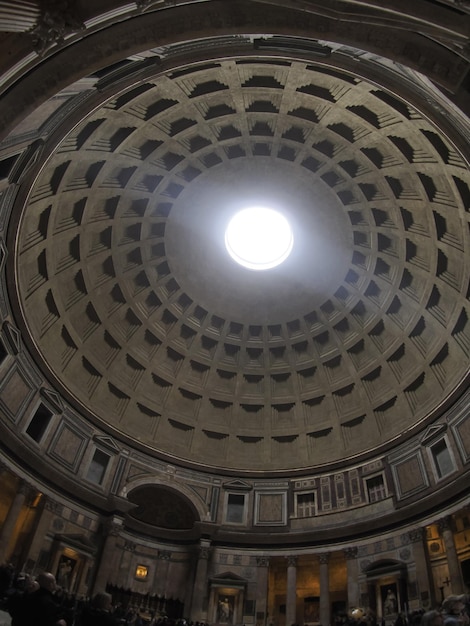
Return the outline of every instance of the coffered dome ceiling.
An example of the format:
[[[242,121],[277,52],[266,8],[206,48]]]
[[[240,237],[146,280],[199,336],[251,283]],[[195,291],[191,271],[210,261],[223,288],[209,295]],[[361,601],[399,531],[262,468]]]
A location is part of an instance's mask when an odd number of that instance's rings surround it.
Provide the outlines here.
[[[259,52],[158,69],[103,98],[98,106],[84,106],[79,123],[61,122],[55,147],[33,179],[18,224],[15,272],[19,310],[37,359],[57,387],[86,415],[114,435],[164,457],[170,455],[186,462],[246,472],[304,470],[374,454],[426,426],[462,390],[468,370],[470,342],[468,291],[470,263],[469,245],[470,173],[448,111],[433,88],[400,67],[389,68],[379,58],[365,55],[356,74],[328,56],[273,55]],[[269,205],[287,215],[294,232],[295,248],[285,264],[263,273],[236,266],[224,248],[224,230],[233,212],[250,204]]]

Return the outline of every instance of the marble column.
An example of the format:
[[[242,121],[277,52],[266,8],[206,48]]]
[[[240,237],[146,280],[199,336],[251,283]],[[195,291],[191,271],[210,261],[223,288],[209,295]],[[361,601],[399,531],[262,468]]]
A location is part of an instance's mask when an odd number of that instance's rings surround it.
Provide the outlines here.
[[[107,521],[104,527],[105,536],[100,560],[93,588],[93,594],[105,591],[108,582],[112,582],[113,574],[115,575],[115,558],[117,555],[116,542],[122,531],[123,525],[123,520],[117,517],[113,517]]]
[[[329,626],[331,621],[330,606],[329,576],[329,553],[319,554],[320,568],[320,624],[323,626]]]
[[[267,621],[268,584],[269,582],[269,557],[262,556],[256,558],[257,566],[256,602],[256,613],[264,616],[256,621],[257,626],[264,626]]]
[[[158,552],[157,566],[155,591],[157,595],[166,597],[167,583],[169,567],[171,559],[172,554],[170,551],[160,550]]]
[[[458,557],[453,533],[452,518],[449,516],[438,521],[438,526],[444,542],[447,560],[450,582],[450,593],[455,594],[461,594],[465,592],[465,588],[460,563]]]
[[[207,621],[207,594],[208,582],[207,578],[208,568],[208,563],[210,556],[211,549],[210,546],[210,540],[206,539],[201,539],[200,542],[198,559],[196,569],[190,619],[193,621]]]
[[[11,504],[0,532],[0,563],[7,561],[11,555],[10,543],[13,538],[13,534],[25,501],[28,490],[27,483],[21,482]]]
[[[286,626],[290,626],[296,623],[296,613],[297,591],[296,587],[297,583],[297,557],[293,556],[289,556],[287,559],[287,581],[286,604]]]
[[[76,592],[79,596],[82,595],[89,595],[88,593],[87,582],[89,570],[90,570],[91,562],[90,558],[86,557],[83,557],[83,561],[80,573],[76,585]]]
[[[417,608],[421,607],[427,610],[436,605],[436,600],[435,591],[432,584],[432,578],[429,561],[425,545],[426,534],[424,528],[417,528],[407,533],[411,543],[413,558],[415,565],[415,573],[418,598],[418,604]]]
[[[359,599],[358,570],[357,567],[357,555],[358,551],[356,547],[352,547],[344,550],[344,555],[346,560],[347,572],[347,608],[349,609],[360,606]]]

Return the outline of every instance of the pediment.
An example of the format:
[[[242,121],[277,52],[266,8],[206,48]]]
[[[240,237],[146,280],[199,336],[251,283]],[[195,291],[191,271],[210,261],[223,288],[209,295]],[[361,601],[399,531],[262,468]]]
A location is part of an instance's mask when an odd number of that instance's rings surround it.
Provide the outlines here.
[[[86,536],[82,534],[56,534],[55,539],[61,543],[74,548],[79,551],[81,550],[92,551],[96,550],[96,545]]]
[[[232,587],[239,588],[246,586],[247,580],[231,571],[226,571],[211,578],[210,581],[211,585],[214,586]]]
[[[444,434],[447,429],[447,424],[436,424],[438,425],[433,425],[428,428],[425,432],[421,439],[421,444],[425,445],[435,439]]]
[[[40,394],[47,403],[52,406],[53,410],[57,413],[61,413],[63,410],[63,405],[62,400],[58,393],[52,390],[44,388],[40,388]]]
[[[227,490],[249,491],[253,489],[252,485],[241,480],[232,480],[234,481],[229,481],[223,484],[223,488]]]
[[[106,448],[110,451],[116,454],[120,452],[120,449],[111,437],[107,436],[98,436],[98,435],[93,438],[95,442]]]

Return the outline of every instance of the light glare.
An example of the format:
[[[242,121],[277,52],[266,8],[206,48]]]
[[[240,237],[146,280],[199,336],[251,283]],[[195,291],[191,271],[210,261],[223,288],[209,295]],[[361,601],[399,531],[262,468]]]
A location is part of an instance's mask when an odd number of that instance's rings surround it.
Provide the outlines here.
[[[247,268],[255,270],[266,270],[277,266],[287,259],[293,247],[293,233],[287,220],[283,215],[272,209],[257,206],[244,209],[239,212],[230,220],[225,233],[225,243],[230,256],[238,263]]]

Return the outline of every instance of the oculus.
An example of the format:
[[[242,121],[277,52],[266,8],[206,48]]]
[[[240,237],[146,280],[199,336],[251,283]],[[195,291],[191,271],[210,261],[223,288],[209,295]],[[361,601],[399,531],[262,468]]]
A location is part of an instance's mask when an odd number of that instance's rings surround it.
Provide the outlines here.
[[[225,232],[225,244],[228,252],[234,261],[251,270],[267,270],[275,267],[284,262],[292,251],[294,240],[293,233],[288,221],[281,213],[272,209],[260,206],[253,206],[240,211],[231,218]]]

